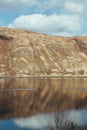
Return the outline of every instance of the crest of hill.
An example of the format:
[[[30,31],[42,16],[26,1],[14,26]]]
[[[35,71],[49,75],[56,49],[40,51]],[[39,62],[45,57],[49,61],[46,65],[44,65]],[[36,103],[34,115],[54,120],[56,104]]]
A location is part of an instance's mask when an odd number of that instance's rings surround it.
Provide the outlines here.
[[[56,36],[50,36],[46,34],[43,34],[30,31],[17,29],[2,27],[0,27],[0,76],[57,76],[83,75],[87,75],[87,37],[85,36],[70,37]]]

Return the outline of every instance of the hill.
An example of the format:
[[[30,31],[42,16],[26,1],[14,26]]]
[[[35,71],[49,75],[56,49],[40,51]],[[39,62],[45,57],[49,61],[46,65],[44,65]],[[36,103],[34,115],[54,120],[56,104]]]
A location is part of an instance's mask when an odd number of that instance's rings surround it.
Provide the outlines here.
[[[46,34],[43,34],[30,31],[15,29],[3,27],[0,27],[0,76],[42,76],[51,76],[56,75],[54,76],[71,75],[87,75],[87,37],[85,36],[70,37],[54,36],[50,36]]]

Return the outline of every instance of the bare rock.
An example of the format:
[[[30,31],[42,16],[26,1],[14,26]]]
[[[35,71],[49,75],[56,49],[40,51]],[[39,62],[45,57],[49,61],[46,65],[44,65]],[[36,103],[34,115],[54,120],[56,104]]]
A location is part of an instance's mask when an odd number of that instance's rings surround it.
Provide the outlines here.
[[[72,75],[87,75],[87,38],[86,36],[82,37],[81,36],[77,37],[70,37],[54,36],[50,36],[45,34],[37,33],[30,31],[16,29],[0,27],[0,76],[46,76],[53,76]]]

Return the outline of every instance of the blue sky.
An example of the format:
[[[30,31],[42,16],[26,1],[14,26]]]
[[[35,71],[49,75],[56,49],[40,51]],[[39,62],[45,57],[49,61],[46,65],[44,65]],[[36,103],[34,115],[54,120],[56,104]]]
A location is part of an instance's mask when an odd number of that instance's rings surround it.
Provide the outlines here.
[[[38,32],[47,33],[53,35],[61,35],[65,36],[80,35],[87,35],[87,13],[86,15],[87,9],[87,0],[14,0],[0,0],[0,26],[4,26],[16,28],[20,28],[34,31]]]

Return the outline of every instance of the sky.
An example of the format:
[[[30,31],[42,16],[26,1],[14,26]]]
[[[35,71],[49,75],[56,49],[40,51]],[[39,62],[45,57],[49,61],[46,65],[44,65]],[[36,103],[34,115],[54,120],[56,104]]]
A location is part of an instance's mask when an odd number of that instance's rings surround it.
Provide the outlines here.
[[[86,15],[87,9],[87,0],[0,0],[0,26],[4,26],[8,27],[25,29],[37,32],[45,33],[51,35],[71,36],[83,35],[87,35],[87,13]]]

